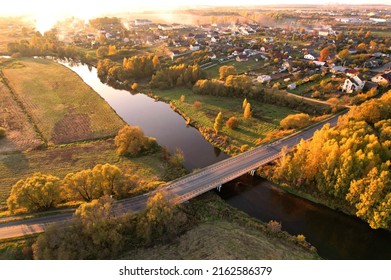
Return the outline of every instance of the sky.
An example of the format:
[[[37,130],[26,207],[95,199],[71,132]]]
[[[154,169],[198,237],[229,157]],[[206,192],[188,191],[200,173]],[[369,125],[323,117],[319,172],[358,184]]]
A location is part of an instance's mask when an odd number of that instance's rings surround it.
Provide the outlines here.
[[[359,4],[371,4],[378,3],[391,5],[391,0],[276,0],[182,0],[143,0],[139,1],[133,0],[34,0],[11,0],[1,4],[0,16],[30,15],[36,19],[36,29],[42,31],[48,30],[59,18],[73,16],[84,19],[88,19],[105,14],[119,12],[137,12],[145,10],[156,10],[161,11],[186,6],[194,7],[199,6],[239,6],[281,4],[321,4],[330,3]]]

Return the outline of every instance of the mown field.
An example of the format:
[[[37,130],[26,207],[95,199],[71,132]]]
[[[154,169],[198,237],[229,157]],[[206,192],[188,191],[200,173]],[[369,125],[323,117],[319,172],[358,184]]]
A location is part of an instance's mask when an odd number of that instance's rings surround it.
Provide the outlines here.
[[[233,139],[233,143],[238,146],[246,144],[251,146],[255,146],[255,141],[260,138],[264,138],[269,133],[278,130],[280,120],[291,114],[298,112],[288,108],[267,104],[263,104],[258,101],[249,100],[254,116],[250,119],[244,119],[242,106],[243,98],[229,98],[210,96],[196,95],[192,93],[190,89],[182,88],[167,90],[154,90],[153,94],[168,101],[169,100],[187,116],[193,121],[197,122],[201,126],[213,129],[215,119],[218,113],[222,112],[224,119],[224,127],[221,133]],[[232,116],[238,117],[239,123],[239,129],[230,129],[226,128],[225,123]],[[194,105],[195,101],[201,101],[201,108],[197,109]],[[185,95],[185,102],[180,102],[180,96]]]
[[[125,173],[131,175],[135,175],[146,182],[156,181],[159,180],[163,172],[163,167],[160,153],[130,159],[125,157],[119,157],[116,153],[116,148],[112,139],[100,141],[76,144],[71,144],[60,147],[51,148],[46,150],[15,153],[11,154],[0,154],[0,206],[5,208],[5,202],[9,195],[12,185],[21,179],[23,179],[36,172],[55,175],[62,178],[69,172],[76,172],[84,169],[91,168],[98,164],[110,163],[118,166]]]
[[[7,137],[1,138],[0,141],[0,153],[16,151],[21,150],[32,149],[42,144],[42,140],[36,132],[32,124],[17,103],[9,89],[4,83],[0,76],[0,102],[1,106],[0,115],[0,126],[5,128]]]
[[[60,144],[99,138],[115,135],[119,129],[123,127],[124,123],[106,102],[86,84],[82,80],[79,76],[70,70],[63,66],[51,61],[43,59],[23,59],[10,62],[2,69],[7,83],[20,101],[36,126],[45,139],[50,144]]]

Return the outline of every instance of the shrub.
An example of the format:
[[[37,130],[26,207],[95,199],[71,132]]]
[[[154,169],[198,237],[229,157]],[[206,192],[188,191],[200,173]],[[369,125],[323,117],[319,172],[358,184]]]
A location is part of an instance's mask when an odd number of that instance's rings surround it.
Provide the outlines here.
[[[226,123],[226,127],[230,129],[234,129],[238,128],[239,122],[237,118],[235,117],[230,117],[227,121]]]
[[[268,222],[267,226],[270,231],[270,232],[275,233],[280,232],[282,227],[280,223],[274,220],[272,220]]]
[[[280,126],[284,129],[295,129],[303,127],[307,125],[311,122],[311,119],[309,115],[308,114],[300,113],[299,114],[295,114],[289,115],[287,117],[280,121]]]

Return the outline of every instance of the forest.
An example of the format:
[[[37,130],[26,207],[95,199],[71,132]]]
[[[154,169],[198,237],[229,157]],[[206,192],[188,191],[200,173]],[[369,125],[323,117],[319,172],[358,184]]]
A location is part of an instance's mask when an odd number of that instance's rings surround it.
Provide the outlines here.
[[[315,133],[311,142],[302,141],[292,154],[284,150],[283,155],[273,170],[272,178],[282,183],[286,183],[293,187],[306,192],[325,196],[330,200],[336,199],[352,209],[356,216],[368,222],[372,228],[391,228],[391,177],[390,173],[391,159],[391,90],[390,90],[380,98],[367,101],[360,105],[351,109],[348,114],[340,117],[337,127],[331,128],[327,125]]]

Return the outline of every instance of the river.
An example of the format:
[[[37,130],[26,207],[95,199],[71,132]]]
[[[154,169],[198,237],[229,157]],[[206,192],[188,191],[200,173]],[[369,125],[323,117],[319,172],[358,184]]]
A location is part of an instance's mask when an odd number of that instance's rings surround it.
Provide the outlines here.
[[[288,193],[270,182],[256,177],[244,176],[224,185],[220,194],[229,204],[265,222],[276,220],[281,222],[283,230],[295,235],[304,234],[307,240],[317,248],[320,256],[327,259],[391,259],[391,233],[384,230],[373,230],[364,222],[359,219],[311,202]],[[185,166],[190,170],[204,167],[229,157],[205,140],[195,128],[188,126],[183,118],[172,110],[168,104],[153,99],[143,94],[131,94],[127,91],[115,89],[101,82],[98,77],[96,69],[85,65],[72,65],[62,62],[61,63],[75,72],[102,97],[106,100],[115,111],[130,125],[139,125],[148,136],[155,137],[160,145],[165,146],[172,152],[179,147],[185,154]]]

